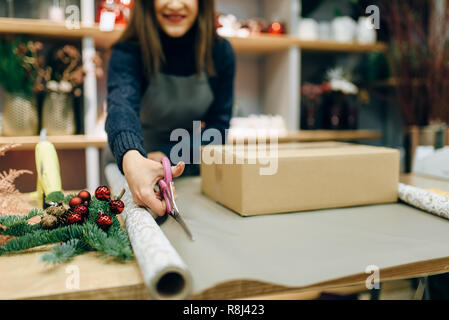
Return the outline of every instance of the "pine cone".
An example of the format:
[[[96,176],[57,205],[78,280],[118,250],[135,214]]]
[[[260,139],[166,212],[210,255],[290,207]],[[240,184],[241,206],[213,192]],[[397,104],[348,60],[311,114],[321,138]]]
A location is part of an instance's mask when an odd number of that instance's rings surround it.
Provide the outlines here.
[[[56,224],[53,228],[57,227],[64,226],[68,224],[68,220],[67,219],[70,213],[68,209],[65,206],[61,205],[59,206],[51,206],[46,209],[46,214],[56,218]]]
[[[66,214],[67,210],[64,206],[60,205],[62,206],[51,206],[46,209],[46,213],[53,216],[57,217],[64,216],[62,215]]]
[[[41,219],[40,223],[43,229],[53,229],[57,227],[58,227],[58,218],[52,215],[48,214],[44,214],[42,218]]]
[[[66,212],[65,210],[65,213],[57,217],[58,221],[58,225],[60,226],[64,226],[68,225],[68,216],[70,215],[71,211],[67,210]]]

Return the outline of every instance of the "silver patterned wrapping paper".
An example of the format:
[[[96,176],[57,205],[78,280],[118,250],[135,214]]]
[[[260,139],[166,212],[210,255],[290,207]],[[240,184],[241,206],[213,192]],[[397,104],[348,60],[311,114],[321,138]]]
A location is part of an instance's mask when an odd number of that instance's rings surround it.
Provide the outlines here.
[[[149,293],[152,299],[184,299],[190,295],[192,287],[192,281],[191,274],[186,265],[171,244],[155,221],[151,214],[144,209],[139,207],[134,203],[125,178],[121,173],[115,164],[109,164],[105,170],[106,178],[111,189],[112,194],[119,194],[122,189],[126,190],[122,200],[125,205],[125,209],[121,214],[127,230],[133,250]]]
[[[446,219],[449,219],[449,198],[445,196],[423,189],[408,185],[402,184],[400,183],[398,187],[399,198],[404,202],[415,207],[430,213],[437,215]]]

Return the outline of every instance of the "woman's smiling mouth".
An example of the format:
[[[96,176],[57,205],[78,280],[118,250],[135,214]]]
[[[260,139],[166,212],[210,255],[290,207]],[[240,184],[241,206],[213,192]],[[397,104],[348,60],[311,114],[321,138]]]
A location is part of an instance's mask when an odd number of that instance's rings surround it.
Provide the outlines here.
[[[172,23],[178,23],[182,21],[187,17],[186,15],[178,14],[165,14],[163,15],[164,19],[165,19]]]

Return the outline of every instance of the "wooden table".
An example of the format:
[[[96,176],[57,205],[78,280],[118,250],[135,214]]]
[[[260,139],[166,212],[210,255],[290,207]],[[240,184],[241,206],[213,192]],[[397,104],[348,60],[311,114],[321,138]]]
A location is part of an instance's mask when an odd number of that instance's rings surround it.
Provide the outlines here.
[[[147,299],[148,297],[139,269],[135,261],[131,261],[124,263],[112,263],[104,260],[95,253],[90,253],[79,256],[69,263],[56,266],[47,266],[37,260],[40,256],[49,246],[30,250],[25,253],[10,256],[0,257],[0,299]],[[363,291],[367,274],[361,273],[300,288],[291,288],[278,286],[264,287],[264,294],[237,296],[233,298],[282,299],[301,299],[316,298],[322,291],[337,293],[350,293]],[[387,281],[420,277],[430,275],[444,273],[449,271],[449,255],[448,257],[392,267],[381,270],[383,282]],[[428,189],[434,188],[449,192],[449,182],[418,176],[409,175],[400,178],[404,182]],[[79,273],[79,288],[73,279]],[[238,281],[234,281],[236,286],[243,285]],[[198,298],[205,297],[200,295],[191,298]]]

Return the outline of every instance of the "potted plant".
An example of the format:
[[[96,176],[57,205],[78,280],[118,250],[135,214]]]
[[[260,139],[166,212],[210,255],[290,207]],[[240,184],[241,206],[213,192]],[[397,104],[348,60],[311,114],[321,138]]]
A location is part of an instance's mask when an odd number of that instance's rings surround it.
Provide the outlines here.
[[[42,128],[46,128],[49,135],[70,135],[76,133],[76,126],[74,104],[74,97],[79,97],[82,93],[81,87],[84,77],[84,73],[81,54],[74,46],[68,45],[51,49],[48,54],[46,67],[41,79],[40,90],[44,91],[45,95],[42,108]]]
[[[45,95],[42,110],[42,128],[46,128],[49,135],[70,135],[76,133],[75,99],[81,97],[82,93],[82,87],[85,75],[84,67],[81,54],[77,48],[71,45],[65,45],[61,47],[56,47],[49,51],[47,59],[46,67],[39,80],[39,90],[43,91]],[[104,73],[101,67],[102,60],[97,53],[93,60],[96,67],[95,73],[99,78]]]
[[[324,128],[332,130],[353,129],[357,129],[357,119],[358,117],[357,106],[354,101],[359,91],[358,87],[352,83],[348,74],[346,74],[342,68],[336,68],[328,71],[326,76],[328,81],[329,93],[326,98],[324,104],[324,116],[323,120]]]
[[[3,106],[3,119],[2,132],[4,136],[35,135],[38,133],[38,113],[36,103],[36,98],[34,90],[37,77],[42,64],[39,53],[42,48],[42,43],[30,41],[26,41],[20,38],[14,40],[4,39],[0,39],[0,84],[6,93]]]

